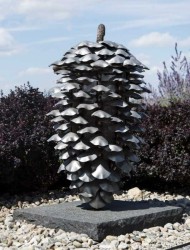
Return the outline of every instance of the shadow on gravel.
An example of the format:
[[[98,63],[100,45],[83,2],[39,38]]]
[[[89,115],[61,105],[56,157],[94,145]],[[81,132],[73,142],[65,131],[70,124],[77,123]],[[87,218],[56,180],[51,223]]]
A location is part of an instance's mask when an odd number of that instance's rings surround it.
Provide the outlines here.
[[[21,204],[21,203],[25,202],[27,204],[36,203],[34,202],[44,203],[48,203],[49,200],[53,200],[57,199],[64,198],[69,195],[75,195],[76,193],[77,192],[73,192],[67,188],[61,188],[63,189],[56,190],[52,190],[41,192],[28,192],[17,195],[18,194],[12,194],[6,193],[0,196],[0,208],[3,206],[7,208],[11,208],[13,206],[20,208]]]
[[[176,207],[180,207],[185,208],[185,204],[183,207],[182,202],[180,205],[176,200],[166,201],[160,201],[155,199],[153,200],[150,199],[150,200],[143,201],[145,200],[139,201],[127,201],[115,200],[111,203],[106,205],[104,208],[103,208],[99,210],[106,211],[112,211],[116,212],[133,210],[137,210],[154,208],[170,206]],[[87,204],[81,204],[77,206],[85,210],[96,210],[91,207]],[[184,198],[183,201],[184,203],[186,199],[189,203],[189,200]]]

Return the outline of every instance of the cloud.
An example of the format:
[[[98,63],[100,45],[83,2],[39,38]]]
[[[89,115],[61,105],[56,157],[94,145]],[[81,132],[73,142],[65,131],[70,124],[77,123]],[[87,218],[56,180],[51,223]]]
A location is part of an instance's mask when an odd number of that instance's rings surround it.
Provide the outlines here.
[[[17,13],[23,15],[28,19],[32,19],[33,20],[38,19],[50,21],[58,21],[68,19],[72,17],[76,16],[80,13],[95,6],[98,1],[99,3],[99,0],[90,1],[86,0],[81,1],[75,0],[64,1],[62,0],[45,0],[47,1],[41,0],[23,0],[21,1],[17,1],[18,3],[17,9]]]
[[[43,44],[52,43],[66,41],[70,39],[70,37],[51,37],[53,38],[49,38],[37,41],[32,42],[29,44],[28,45]]]
[[[4,79],[4,78],[1,74],[0,76],[0,81],[3,81]]]
[[[139,47],[158,46],[168,46],[173,45],[177,42],[179,46],[184,47],[189,47],[190,45],[190,36],[186,38],[182,39],[175,37],[168,33],[155,32],[151,32],[153,33],[146,34],[139,37],[129,42],[130,45],[132,46]]]
[[[22,76],[35,75],[42,75],[52,73],[52,70],[49,68],[32,67],[30,67],[18,73],[19,78],[20,77]]]
[[[162,67],[157,65],[153,65],[155,66],[150,67],[149,71],[146,71],[146,74],[149,75],[157,75],[158,71],[162,71]]]
[[[142,63],[147,66],[149,66],[151,64],[150,61],[150,56],[144,53],[140,53],[136,55],[136,58]]]
[[[114,0],[107,0],[103,1],[99,0],[95,0],[91,1],[87,0],[80,1],[76,0],[71,0],[67,1],[61,0],[46,0],[44,4],[44,0],[11,0],[17,2],[16,11],[17,14],[25,16],[29,20],[43,20],[52,22],[65,20],[78,17],[83,13],[90,14],[92,11],[94,15],[98,15],[103,14],[110,17],[111,16],[122,15],[129,17],[126,23],[121,25],[115,26],[115,28],[140,27],[148,27],[157,25],[162,26],[169,26],[174,25],[189,24],[190,22],[189,16],[190,2],[186,0],[175,1],[175,0],[164,2],[149,0],[144,1],[142,0],[131,1],[121,0],[118,2]]]
[[[54,86],[55,86],[57,78],[57,75],[53,73],[53,72],[52,68],[44,67],[28,67],[28,68],[21,70],[23,71],[18,72],[15,79],[16,79],[16,82],[20,82],[25,83],[29,81],[32,87],[33,86],[35,88],[39,88],[40,91],[46,91],[47,94],[48,90]]]
[[[3,20],[8,16],[15,11],[15,6],[14,0],[9,0],[3,1],[5,0],[0,0],[0,20]],[[16,2],[17,0],[15,1]]]
[[[175,43],[176,39],[168,33],[167,33],[154,32],[147,34],[140,37],[131,41],[130,44],[137,47],[146,46],[152,46],[150,45],[160,46],[171,45]]]
[[[161,73],[163,69],[164,68],[160,66],[162,65],[153,65],[153,66],[148,68],[150,69],[144,72],[144,75],[145,79],[144,77],[145,82],[151,84],[152,87],[157,89],[158,87],[159,82],[157,74],[159,70]],[[147,86],[148,88],[148,85]]]
[[[20,45],[18,45],[14,38],[6,29],[0,28],[0,53],[1,57],[3,55],[7,56],[12,55],[19,52],[22,49]]]
[[[31,31],[40,30],[43,28],[38,26],[24,25],[19,25],[19,26],[7,28],[7,31],[12,32],[20,32]]]
[[[40,27],[44,27],[44,25],[58,23],[62,23],[62,21],[69,20],[73,18],[79,17],[88,10],[89,13],[93,11],[98,10],[98,3],[101,3],[101,0],[95,0],[91,1],[87,0],[80,1],[76,0],[45,0],[47,1],[41,0],[0,0],[0,22],[4,21],[3,22],[3,26],[4,25],[12,31],[24,31],[34,29],[30,26],[36,26]]]
[[[3,20],[7,18],[15,20],[18,16],[21,25],[23,21],[27,23],[36,23],[40,26],[43,24],[38,21],[53,23],[67,20],[72,18],[75,19],[83,14],[88,15],[91,13],[98,16],[110,17],[115,20],[117,16],[125,17],[126,22],[112,22],[112,30],[134,28],[134,27],[167,26],[186,24],[190,23],[189,15],[190,1],[186,0],[182,0],[178,1],[174,0],[163,1],[143,0],[128,1],[124,0],[117,1],[113,0],[95,0],[91,1],[87,0],[80,1],[76,0],[35,0],[0,0],[0,20]]]
[[[176,0],[161,1],[145,0],[147,1],[140,0],[132,1],[120,0],[118,5],[118,1],[108,1],[110,2],[107,6],[106,11],[110,14],[120,13],[121,17],[123,15],[130,17],[124,22],[113,23],[113,30],[118,30],[143,27],[165,27],[172,26],[177,25],[175,26],[186,24],[190,24],[189,13],[190,1],[186,0],[174,1]]]
[[[46,2],[39,0],[21,0],[19,4],[17,10],[18,14],[24,15],[25,16],[29,19],[33,19],[37,18],[39,21],[39,19],[58,20],[63,20],[69,18],[71,15],[71,11],[69,11],[68,4],[64,4],[63,1],[58,0],[54,1],[50,0],[46,0]],[[70,5],[71,7],[72,5],[72,4]],[[65,5],[65,9],[64,7]]]
[[[184,39],[179,41],[178,44],[183,47],[189,47],[190,45],[190,37],[188,37]]]
[[[185,56],[187,56],[185,57],[189,60],[187,61],[190,61],[190,51],[187,52],[183,53],[185,52],[181,53]]]
[[[127,22],[124,21],[120,22],[113,23],[113,28],[111,28],[112,31],[123,30],[137,28],[142,28],[140,27],[147,28],[162,27],[166,27],[182,25],[189,24],[190,22],[187,18],[183,20],[179,19],[181,20],[174,19],[167,16],[162,17],[162,14],[159,15],[161,16],[155,17],[151,17],[145,10],[144,17],[140,18],[137,18],[138,15],[136,15],[132,16],[131,20],[127,20]],[[147,19],[146,12],[149,17]]]

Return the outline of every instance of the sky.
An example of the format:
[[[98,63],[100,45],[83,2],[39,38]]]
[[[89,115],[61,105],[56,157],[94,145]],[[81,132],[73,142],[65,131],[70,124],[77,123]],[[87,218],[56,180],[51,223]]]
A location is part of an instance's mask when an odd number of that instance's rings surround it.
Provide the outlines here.
[[[106,27],[106,34],[104,40],[113,41],[122,44],[127,47],[134,56],[151,69],[145,73],[145,81],[149,83],[156,89],[158,85],[157,71],[163,69],[163,60],[169,65],[171,56],[174,54],[175,43],[178,42],[178,48],[190,59],[190,0],[94,0],[0,0],[0,88],[6,94],[16,86],[21,86],[29,81],[32,86],[40,89],[40,91],[47,91],[56,85],[56,80],[58,77],[49,66],[53,62],[61,59],[64,53],[72,47],[85,40],[96,42],[97,27],[102,22]]]

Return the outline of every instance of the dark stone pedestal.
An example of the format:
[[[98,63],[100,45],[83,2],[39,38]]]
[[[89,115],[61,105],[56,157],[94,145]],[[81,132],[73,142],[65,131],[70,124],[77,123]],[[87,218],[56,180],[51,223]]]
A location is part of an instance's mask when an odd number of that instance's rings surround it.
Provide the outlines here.
[[[144,201],[135,202],[131,201],[122,201],[116,200],[101,210],[93,210],[87,205],[81,205],[81,202],[72,202],[38,207],[25,209],[19,209],[15,211],[13,215],[14,219],[24,219],[31,223],[33,223],[47,227],[54,228],[60,228],[66,231],[71,232],[84,233],[96,241],[101,241],[108,235],[119,235],[129,233],[135,230],[142,230],[145,228],[156,226],[162,226],[169,222],[173,223],[181,220],[183,212],[182,207],[168,206],[161,202],[151,203]]]

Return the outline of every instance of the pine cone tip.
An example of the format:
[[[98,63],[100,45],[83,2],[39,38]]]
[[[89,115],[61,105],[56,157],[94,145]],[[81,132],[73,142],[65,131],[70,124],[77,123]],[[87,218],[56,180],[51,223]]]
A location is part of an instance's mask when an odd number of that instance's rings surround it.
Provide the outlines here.
[[[98,27],[97,34],[97,38],[96,42],[99,42],[104,40],[105,32],[105,25],[104,24],[100,24]]]

